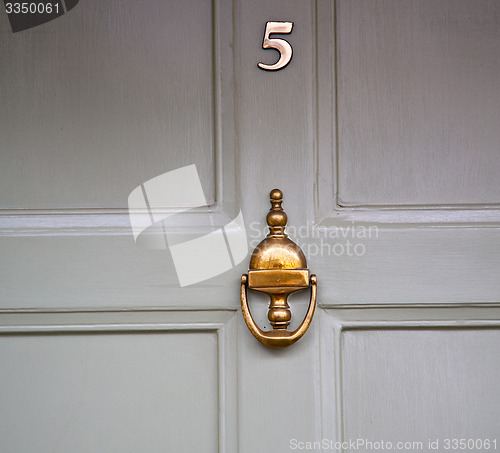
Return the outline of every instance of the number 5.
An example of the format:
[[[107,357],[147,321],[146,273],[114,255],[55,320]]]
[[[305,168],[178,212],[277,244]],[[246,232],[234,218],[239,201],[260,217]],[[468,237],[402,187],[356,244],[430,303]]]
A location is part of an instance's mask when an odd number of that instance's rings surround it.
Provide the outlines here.
[[[292,58],[293,51],[289,42],[283,39],[269,39],[270,34],[275,33],[287,34],[291,33],[293,26],[293,22],[267,22],[262,48],[267,49],[276,49],[280,54],[280,58],[274,65],[267,65],[263,63],[258,63],[259,68],[270,71],[281,69],[288,65]]]

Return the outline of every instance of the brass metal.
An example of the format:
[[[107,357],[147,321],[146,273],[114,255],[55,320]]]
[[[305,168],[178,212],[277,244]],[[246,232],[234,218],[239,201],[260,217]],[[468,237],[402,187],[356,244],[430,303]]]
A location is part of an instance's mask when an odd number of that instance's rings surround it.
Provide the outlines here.
[[[279,348],[291,345],[301,338],[307,330],[312,320],[316,305],[317,283],[316,275],[309,276],[306,259],[299,246],[289,239],[285,231],[287,216],[282,207],[282,192],[278,189],[273,189],[270,194],[271,208],[267,216],[267,222],[270,230],[268,235],[255,249],[251,258],[248,274],[243,274],[241,280],[241,302],[243,317],[249,329],[256,339],[265,345],[270,347]],[[247,289],[263,292],[270,296],[268,318],[273,330],[269,332],[265,332],[257,326],[252,317],[247,302]],[[294,331],[287,331],[291,318],[291,312],[287,300],[289,294],[310,287],[310,301],[308,310],[302,324]]]

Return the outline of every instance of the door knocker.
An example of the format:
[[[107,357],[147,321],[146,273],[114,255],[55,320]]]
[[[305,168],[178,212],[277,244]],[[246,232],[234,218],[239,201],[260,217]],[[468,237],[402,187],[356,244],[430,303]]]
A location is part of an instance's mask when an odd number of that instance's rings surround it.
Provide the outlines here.
[[[241,280],[241,302],[243,317],[249,329],[255,338],[265,345],[274,348],[286,347],[294,343],[304,335],[311,323],[316,305],[317,283],[316,275],[309,276],[306,259],[299,246],[289,239],[285,231],[287,216],[282,207],[282,192],[278,189],[273,189],[270,194],[271,209],[267,215],[267,223],[269,227],[269,234],[255,249],[251,257],[248,274],[243,274]],[[270,298],[268,318],[273,330],[268,332],[264,331],[257,326],[250,313],[247,301],[247,288],[268,294]],[[293,292],[310,287],[310,303],[305,317],[301,325],[294,331],[287,331],[291,318],[291,312],[287,300],[288,296]]]

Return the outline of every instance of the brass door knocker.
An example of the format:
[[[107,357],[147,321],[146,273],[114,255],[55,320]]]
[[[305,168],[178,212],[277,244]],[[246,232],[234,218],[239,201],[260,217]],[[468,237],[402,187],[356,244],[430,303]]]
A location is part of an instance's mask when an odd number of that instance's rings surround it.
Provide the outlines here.
[[[279,348],[291,345],[301,338],[307,330],[312,320],[316,306],[317,282],[316,275],[309,276],[306,259],[299,246],[289,239],[285,231],[287,216],[282,207],[282,192],[278,189],[273,189],[270,194],[271,208],[267,216],[267,222],[270,231],[266,238],[256,247],[251,257],[248,274],[243,274],[241,280],[241,302],[243,317],[249,329],[256,339],[268,347]],[[270,300],[268,318],[273,330],[266,333],[256,325],[250,313],[247,301],[247,288],[269,294]],[[286,331],[291,319],[291,314],[287,299],[292,292],[308,288],[311,290],[309,307],[302,324],[294,331]]]

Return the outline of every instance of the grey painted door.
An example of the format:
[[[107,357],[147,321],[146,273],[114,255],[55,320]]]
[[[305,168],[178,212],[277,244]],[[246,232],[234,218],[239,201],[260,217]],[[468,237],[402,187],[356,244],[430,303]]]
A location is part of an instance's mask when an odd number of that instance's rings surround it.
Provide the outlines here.
[[[6,452],[50,451],[105,452],[340,450],[338,442],[356,442],[361,452],[377,448],[367,442],[390,442],[399,451],[446,451],[446,442],[464,439],[468,450],[492,449],[498,436],[499,394],[497,387],[500,315],[499,146],[500,3],[486,0],[392,1],[388,0],[246,1],[207,0],[132,2],[86,0],[73,7],[66,1],[64,14],[41,25],[13,32],[7,13],[0,13],[0,116],[0,362],[0,447]],[[284,191],[290,234],[304,249],[311,271],[318,275],[318,309],[309,332],[296,344],[284,350],[266,349],[249,334],[239,312],[239,278],[249,263],[240,241],[231,241],[242,217],[249,251],[263,237],[270,190],[276,186]],[[280,72],[261,71],[256,64],[277,61],[277,52],[261,48],[266,21],[294,21],[292,34],[278,36],[293,45],[293,61]],[[259,325],[266,325],[266,300],[252,293],[250,306]],[[292,298],[295,326],[306,311],[307,295]],[[194,164],[197,176],[174,178]],[[199,253],[179,253],[191,243]],[[214,277],[202,279],[208,266]]]

